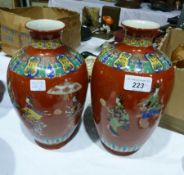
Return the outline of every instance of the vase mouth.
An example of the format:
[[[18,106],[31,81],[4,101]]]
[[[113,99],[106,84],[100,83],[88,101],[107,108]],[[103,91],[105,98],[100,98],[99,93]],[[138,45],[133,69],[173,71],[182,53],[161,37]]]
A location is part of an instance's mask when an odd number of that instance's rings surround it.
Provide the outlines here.
[[[42,32],[53,32],[63,30],[63,29],[65,26],[66,25],[62,22],[58,20],[42,19],[38,19],[36,20],[32,20],[27,22],[26,24],[26,28],[33,31]]]
[[[160,27],[161,26],[157,23],[152,21],[144,20],[124,20],[122,23],[123,26],[132,28],[146,30],[150,30],[159,29]]]

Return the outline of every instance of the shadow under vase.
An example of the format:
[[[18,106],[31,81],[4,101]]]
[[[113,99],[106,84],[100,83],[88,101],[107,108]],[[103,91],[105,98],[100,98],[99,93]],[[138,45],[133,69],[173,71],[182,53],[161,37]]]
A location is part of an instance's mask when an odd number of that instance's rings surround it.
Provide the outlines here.
[[[156,129],[155,129],[150,137],[141,148],[136,151],[135,151],[128,153],[124,153],[123,152],[123,156],[128,156],[131,158],[136,159],[145,157],[149,157],[157,154],[163,150],[168,144],[170,140],[171,134],[170,136],[170,131],[162,128],[160,127],[156,127]],[[100,138],[96,128],[92,114],[92,110],[91,106],[88,106],[84,112],[83,120],[85,129],[90,139],[98,145],[102,150],[106,150],[111,153],[118,156],[122,155],[122,154],[117,154],[111,150],[105,145],[103,143]]]
[[[99,140],[99,136],[94,122],[92,114],[92,110],[91,106],[88,106],[84,112],[83,119],[85,129],[90,139],[94,142],[100,141]]]
[[[8,94],[8,89],[7,91],[6,83],[0,80],[0,119],[4,117],[9,116],[7,115],[12,108],[13,106],[11,103],[10,98]]]
[[[4,82],[0,80],[0,104],[3,99],[3,98],[5,92],[5,88],[6,90]]]

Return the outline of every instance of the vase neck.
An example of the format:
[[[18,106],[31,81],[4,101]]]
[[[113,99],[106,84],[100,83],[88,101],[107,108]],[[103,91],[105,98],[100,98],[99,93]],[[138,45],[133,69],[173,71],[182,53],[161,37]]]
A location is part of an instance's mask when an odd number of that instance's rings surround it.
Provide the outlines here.
[[[60,31],[54,32],[44,32],[32,31],[30,32],[31,38],[31,44],[30,44],[33,48],[42,49],[55,49],[62,46],[63,45],[60,38]]]
[[[154,38],[157,37],[160,32],[159,29],[159,24],[158,24],[154,22],[147,21],[135,20],[125,20],[122,26],[125,33],[124,36],[123,43],[127,45],[129,45],[135,47],[148,47],[152,46]]]
[[[143,34],[141,35],[142,34],[137,35],[133,33],[126,33],[123,39],[123,43],[127,45],[129,45],[135,47],[147,47],[152,46],[153,42],[153,36],[149,36],[148,34],[148,36]]]

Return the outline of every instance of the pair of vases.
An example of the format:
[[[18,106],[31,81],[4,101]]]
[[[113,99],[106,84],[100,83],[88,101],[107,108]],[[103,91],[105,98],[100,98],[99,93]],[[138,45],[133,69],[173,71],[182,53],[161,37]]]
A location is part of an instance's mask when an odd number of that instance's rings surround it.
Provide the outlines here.
[[[136,152],[145,142],[158,124],[164,108],[169,98],[173,86],[174,74],[170,59],[164,54],[152,47],[152,40],[158,34],[159,24],[150,21],[130,20],[125,20],[122,25],[125,30],[125,35],[122,42],[112,46],[104,47],[95,62],[92,75],[91,84],[92,107],[94,120],[101,140],[105,147],[111,152],[116,154],[127,155]],[[7,83],[10,97],[13,104],[17,110],[22,121],[29,130],[37,143],[44,148],[53,149],[58,148],[65,144],[71,139],[80,123],[82,111],[83,111],[88,83],[88,78],[86,66],[82,56],[78,53],[62,44],[60,40],[60,34],[65,25],[59,21],[42,19],[30,21],[25,25],[29,29],[32,40],[30,46],[22,49],[12,59],[9,64],[7,75]]]

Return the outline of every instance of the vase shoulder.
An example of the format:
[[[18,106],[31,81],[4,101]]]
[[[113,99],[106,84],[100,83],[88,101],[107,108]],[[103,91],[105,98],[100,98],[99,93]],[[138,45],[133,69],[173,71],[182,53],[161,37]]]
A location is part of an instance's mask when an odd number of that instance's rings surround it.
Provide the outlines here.
[[[58,77],[69,74],[69,73],[77,71],[77,70],[84,62],[81,55],[77,52],[71,49],[67,48],[66,47],[65,52],[62,51],[58,53],[52,54],[52,51],[51,54],[31,54],[27,52],[27,48],[22,48],[24,49],[19,50],[15,56],[14,56],[10,62],[9,67],[10,70],[20,75],[21,75],[32,78],[51,78]]]
[[[167,55],[166,55],[162,52],[156,49],[152,48],[153,49],[148,49],[144,48],[144,51],[139,51],[139,49],[133,49],[135,50],[129,48],[129,49],[120,49],[116,46],[112,45],[104,48],[102,50],[98,57],[99,61],[108,66],[114,69],[127,72],[144,73],[151,73],[162,72],[168,70],[172,65],[171,61]],[[122,47],[123,48],[123,44]]]

